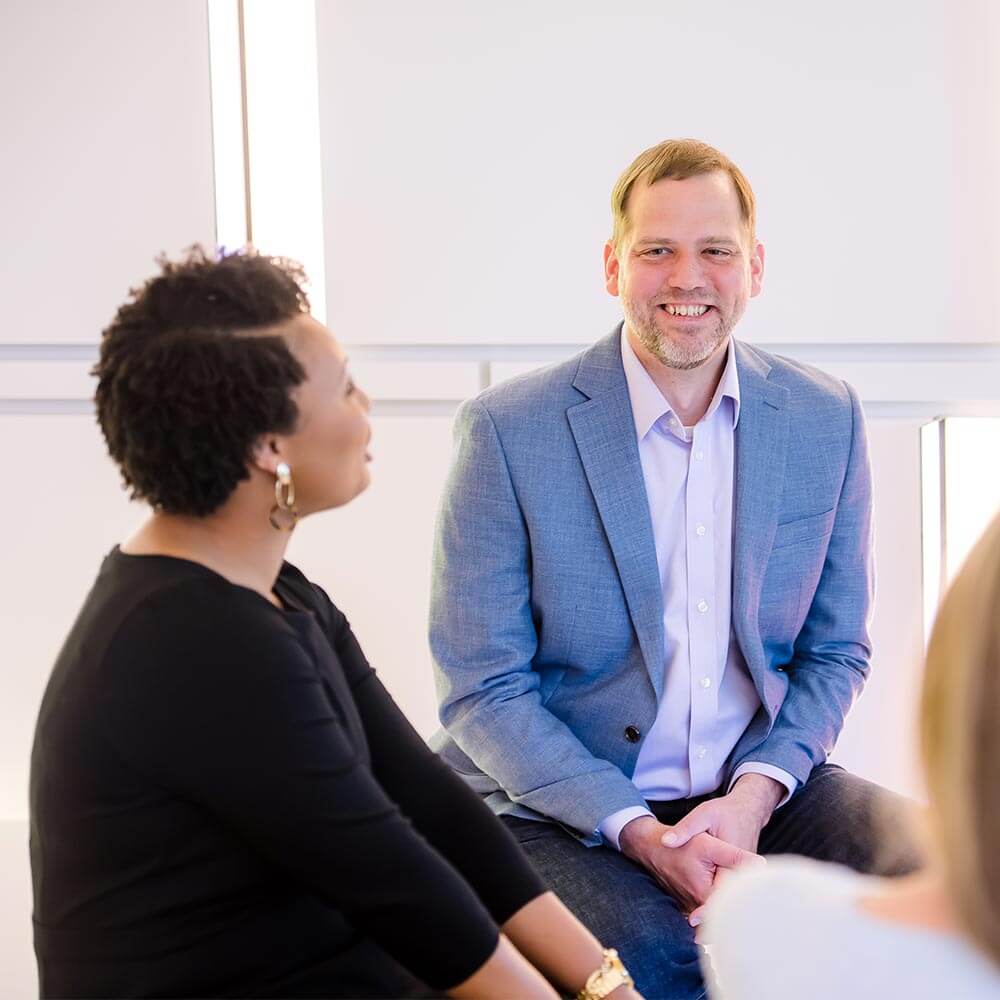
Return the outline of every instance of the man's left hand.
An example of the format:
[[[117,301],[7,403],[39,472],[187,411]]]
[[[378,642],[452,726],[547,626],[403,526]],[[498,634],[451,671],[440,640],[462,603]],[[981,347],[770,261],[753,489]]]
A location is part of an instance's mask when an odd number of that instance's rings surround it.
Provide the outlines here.
[[[704,832],[739,848],[756,854],[760,833],[787,790],[783,785],[770,777],[754,773],[748,773],[741,776],[727,795],[707,801],[696,807],[662,837],[661,842],[665,847],[679,848],[693,837]],[[688,915],[692,927],[701,924],[704,906],[699,906]]]
[[[666,847],[681,847],[697,834],[705,832],[744,850],[756,853],[760,833],[786,791],[783,785],[768,776],[749,772],[741,776],[727,795],[708,801],[694,808],[661,839]]]

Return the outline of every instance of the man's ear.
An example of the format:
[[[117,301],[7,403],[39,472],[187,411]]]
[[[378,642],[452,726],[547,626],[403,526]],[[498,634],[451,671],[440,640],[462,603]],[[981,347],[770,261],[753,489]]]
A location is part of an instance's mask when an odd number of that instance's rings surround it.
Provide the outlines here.
[[[277,465],[282,461],[281,443],[275,436],[262,436],[254,443],[251,453],[251,459],[254,466],[272,476],[276,474]]]
[[[757,296],[761,290],[764,270],[765,252],[763,245],[758,241],[750,258],[751,283],[750,292],[751,297]]]
[[[619,270],[620,266],[616,251],[611,241],[607,241],[604,247],[604,264],[606,288],[609,293],[614,296],[619,296]]]

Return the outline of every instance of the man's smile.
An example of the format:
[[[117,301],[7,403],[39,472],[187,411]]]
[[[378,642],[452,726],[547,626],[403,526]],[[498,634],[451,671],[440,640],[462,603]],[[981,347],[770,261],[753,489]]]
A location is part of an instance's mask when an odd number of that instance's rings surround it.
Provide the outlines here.
[[[672,317],[695,318],[701,317],[714,307],[706,304],[687,303],[689,304],[677,303],[662,303],[657,307]]]

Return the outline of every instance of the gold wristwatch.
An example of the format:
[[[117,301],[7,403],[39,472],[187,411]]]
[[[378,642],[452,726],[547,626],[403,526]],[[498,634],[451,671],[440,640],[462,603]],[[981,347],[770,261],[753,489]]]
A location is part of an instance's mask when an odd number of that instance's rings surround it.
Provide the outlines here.
[[[576,996],[576,1000],[602,1000],[621,985],[625,984],[631,987],[634,983],[630,975],[620,959],[615,949],[604,949],[602,953],[602,964],[600,968],[589,976],[583,988]]]

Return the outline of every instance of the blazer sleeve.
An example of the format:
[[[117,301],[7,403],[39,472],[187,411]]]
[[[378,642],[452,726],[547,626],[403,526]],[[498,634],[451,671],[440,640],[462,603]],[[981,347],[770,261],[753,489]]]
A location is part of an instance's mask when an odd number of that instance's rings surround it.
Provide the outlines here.
[[[840,734],[847,713],[861,692],[870,672],[871,644],[869,629],[874,595],[872,481],[867,437],[861,404],[854,390],[845,384],[851,407],[851,440],[845,470],[824,565],[808,614],[795,642],[791,661],[784,668],[788,681],[787,692],[767,738],[733,765],[735,769],[747,762],[760,762],[782,768],[803,785],[814,767],[825,761]]]
[[[408,969],[438,990],[462,982],[487,960],[499,940],[497,926],[461,874],[409,821],[369,768],[363,749],[351,738],[342,709],[332,702],[306,643],[269,608],[221,597],[213,586],[205,585],[180,607],[165,594],[136,609],[116,638],[112,659],[116,669],[109,688],[114,724],[106,735],[121,758],[156,787],[191,801],[286,873],[289,880],[324,898]]]
[[[499,436],[491,416],[479,399],[465,403],[456,417],[454,457],[439,516],[435,542],[430,621],[430,636],[442,723],[458,746],[478,768],[500,785],[511,800],[559,822],[591,844],[601,843],[595,833],[601,820],[620,809],[646,805],[637,788],[614,763],[595,757],[569,728],[544,707],[532,661],[538,645],[531,607],[531,557],[529,536]]]

